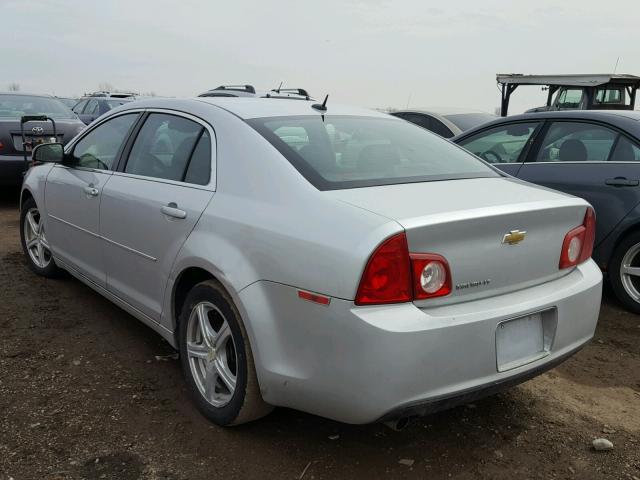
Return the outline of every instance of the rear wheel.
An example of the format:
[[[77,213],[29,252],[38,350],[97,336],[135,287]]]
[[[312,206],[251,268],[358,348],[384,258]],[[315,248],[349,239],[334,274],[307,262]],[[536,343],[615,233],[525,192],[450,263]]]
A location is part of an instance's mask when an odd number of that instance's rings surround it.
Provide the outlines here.
[[[22,248],[30,268],[36,273],[42,276],[51,278],[59,275],[61,271],[56,265],[53,259],[49,243],[46,235],[44,218],[41,213],[33,198],[28,198],[21,207],[20,226]]]
[[[609,280],[612,288],[616,296],[627,309],[635,313],[640,313],[640,232],[634,232],[623,239],[616,249],[609,265]]]
[[[251,351],[247,335],[237,310],[229,295],[217,281],[209,280],[196,285],[188,294],[180,316],[179,337],[181,362],[188,386],[198,408],[208,419],[221,426],[236,425],[260,418],[270,412],[272,408],[263,401],[260,393]]]

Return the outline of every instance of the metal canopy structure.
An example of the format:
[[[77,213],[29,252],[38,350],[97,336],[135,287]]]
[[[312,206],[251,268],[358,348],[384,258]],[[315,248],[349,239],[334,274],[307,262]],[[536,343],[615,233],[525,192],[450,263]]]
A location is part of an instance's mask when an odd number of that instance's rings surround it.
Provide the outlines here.
[[[550,106],[553,94],[561,87],[580,87],[590,89],[605,85],[613,85],[626,87],[632,100],[632,106],[635,99],[635,92],[640,86],[640,77],[626,74],[577,74],[555,75],[534,75],[512,74],[496,74],[496,81],[501,87],[502,98],[501,101],[501,116],[506,116],[508,108],[510,97],[517,87],[523,85],[539,85],[548,87],[548,97],[547,106]]]

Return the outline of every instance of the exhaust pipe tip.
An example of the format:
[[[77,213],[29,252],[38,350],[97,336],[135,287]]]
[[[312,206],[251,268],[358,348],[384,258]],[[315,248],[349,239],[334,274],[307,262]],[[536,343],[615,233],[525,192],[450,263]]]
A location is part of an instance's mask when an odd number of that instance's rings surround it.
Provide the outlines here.
[[[400,419],[384,422],[384,425],[395,431],[400,431],[405,429],[409,423],[409,417],[401,417]]]

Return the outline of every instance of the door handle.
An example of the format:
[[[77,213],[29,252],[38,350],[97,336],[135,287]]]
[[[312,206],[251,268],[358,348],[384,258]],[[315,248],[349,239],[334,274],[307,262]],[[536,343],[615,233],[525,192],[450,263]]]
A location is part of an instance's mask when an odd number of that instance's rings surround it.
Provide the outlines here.
[[[84,192],[89,196],[95,197],[98,196],[99,192],[99,190],[92,185],[90,185],[85,187],[84,188]]]
[[[623,186],[630,186],[628,187],[638,186],[640,183],[640,181],[636,179],[628,179],[624,177],[616,177],[614,178],[606,179],[605,182],[606,185],[622,187]]]
[[[161,207],[161,212],[167,216],[179,219],[185,219],[187,215],[186,211],[177,208],[177,204],[174,202],[172,202],[167,205]]]

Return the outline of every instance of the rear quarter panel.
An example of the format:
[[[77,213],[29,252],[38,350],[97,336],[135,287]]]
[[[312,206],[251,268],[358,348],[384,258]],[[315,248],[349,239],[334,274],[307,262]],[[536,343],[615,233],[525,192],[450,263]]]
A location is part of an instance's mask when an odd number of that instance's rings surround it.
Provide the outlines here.
[[[279,152],[242,120],[224,111],[207,108],[207,118],[217,133],[217,187],[212,200],[176,258],[167,290],[172,293],[177,278],[187,267],[200,267],[214,274],[233,295],[255,282],[262,280],[284,284],[334,297],[352,299],[356,291],[365,262],[375,247],[385,238],[403,229],[399,224],[377,214],[337,201],[309,184]],[[172,295],[165,295],[163,323],[171,329]]]

